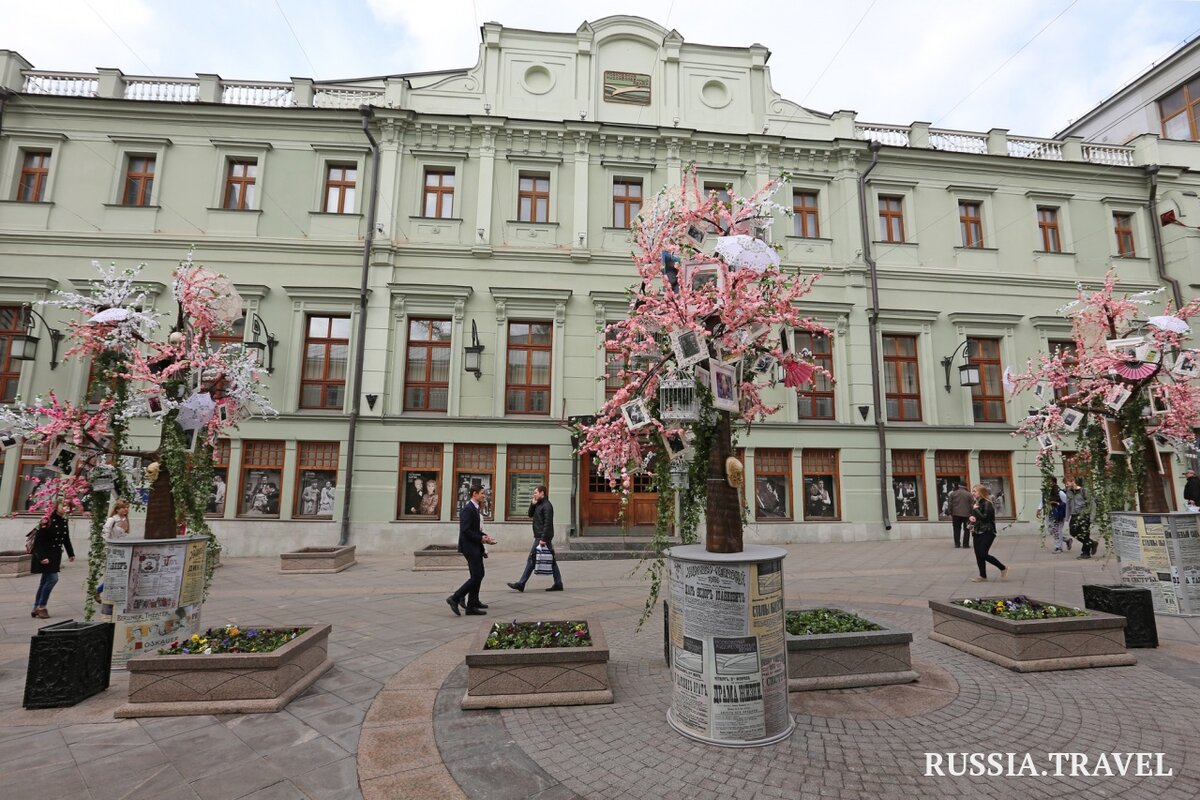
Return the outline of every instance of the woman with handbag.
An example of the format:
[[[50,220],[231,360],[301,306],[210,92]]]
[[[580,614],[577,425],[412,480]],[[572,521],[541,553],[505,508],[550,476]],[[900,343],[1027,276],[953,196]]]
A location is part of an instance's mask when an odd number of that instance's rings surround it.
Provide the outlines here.
[[[41,578],[30,617],[46,619],[49,615],[46,607],[50,594],[58,581],[63,549],[65,548],[71,562],[75,562],[75,555],[69,536],[69,527],[67,519],[70,511],[70,504],[66,500],[60,501],[48,517],[43,520],[36,530],[32,550],[31,572],[41,574]]]
[[[1007,567],[988,552],[996,539],[995,509],[990,499],[990,491],[984,485],[976,485],[972,491],[975,501],[969,521],[974,529],[974,540],[973,544],[980,577],[972,578],[973,583],[987,581],[986,564],[990,563],[1001,570],[1000,580],[1005,580],[1008,573]]]

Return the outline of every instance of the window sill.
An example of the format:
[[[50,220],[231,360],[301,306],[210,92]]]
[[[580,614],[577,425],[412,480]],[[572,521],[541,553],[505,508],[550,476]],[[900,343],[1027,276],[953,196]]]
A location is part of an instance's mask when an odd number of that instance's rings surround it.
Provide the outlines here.
[[[963,245],[964,246],[955,246],[954,250],[957,252],[964,252],[968,253],[973,252],[985,252],[998,253],[998,248],[992,247],[986,247],[982,246],[978,247],[967,246]]]
[[[440,517],[434,516],[426,516],[422,517],[418,516],[412,516],[399,519],[394,519],[393,522],[402,524],[407,523],[437,522],[441,522],[443,521]]]
[[[784,238],[787,240],[794,240],[797,242],[816,242],[832,244],[833,239],[819,236],[815,237],[804,236],[796,234],[786,234]]]
[[[54,202],[50,200],[27,201],[14,199],[12,200],[0,200],[0,204],[8,204],[20,206],[35,207],[49,207],[54,205]]]
[[[362,218],[364,214],[355,212],[342,212],[310,211],[308,213],[310,217],[315,216],[319,217],[352,218]]]
[[[205,210],[212,212],[218,212],[234,214],[261,214],[263,213],[262,209],[235,209],[220,207],[210,207]]]
[[[1073,257],[1077,254],[1073,251],[1056,251],[1034,250],[1033,253],[1036,256],[1042,256],[1046,255],[1055,256],[1069,256]]]
[[[137,209],[156,210],[160,209],[160,206],[152,204],[148,205],[135,205],[120,203],[104,203],[102,207],[116,209]]]
[[[756,517],[754,521],[757,524],[789,524],[795,521],[791,518],[768,517],[764,518],[760,517]]]
[[[634,230],[630,227],[603,226],[601,230],[605,232],[612,233],[628,233]]]
[[[805,523],[818,523],[841,522],[841,517],[817,517],[809,518],[807,517],[800,522]]]
[[[417,220],[422,220],[444,222],[462,222],[464,218],[456,217],[442,217],[418,215],[410,215],[408,219]]]
[[[253,520],[276,521],[280,521],[280,515],[248,515],[238,514],[235,519],[242,520]]]
[[[560,223],[556,222],[544,221],[522,220],[506,220],[507,224],[514,225],[536,225],[552,227],[558,227]]]
[[[898,241],[874,240],[873,239],[872,244],[882,246],[897,246],[916,247],[920,243],[911,241]]]

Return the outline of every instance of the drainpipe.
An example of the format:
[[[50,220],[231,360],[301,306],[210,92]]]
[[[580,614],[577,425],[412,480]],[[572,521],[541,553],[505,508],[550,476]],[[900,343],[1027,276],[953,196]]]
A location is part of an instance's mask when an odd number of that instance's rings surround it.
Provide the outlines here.
[[[372,154],[372,173],[360,284],[360,310],[354,368],[354,389],[347,435],[346,472],[343,495],[339,547],[348,544],[354,469],[354,460],[357,429],[360,415],[367,325],[367,310],[371,253],[376,223],[377,203],[380,174],[380,147],[370,129],[370,123],[374,116],[373,109],[368,105],[360,105],[362,131],[370,143]]]
[[[1156,163],[1144,167],[1150,182],[1150,191],[1147,203],[1149,212],[1149,221],[1151,230],[1158,275],[1161,281],[1170,285],[1175,304],[1176,311],[1184,305],[1179,281],[1167,275],[1157,204],[1158,178],[1160,167]]]
[[[885,531],[890,531],[892,527],[889,514],[888,501],[889,494],[886,483],[887,445],[880,384],[881,367],[878,338],[879,299],[877,266],[871,254],[871,241],[866,194],[867,179],[878,163],[878,153],[883,145],[877,141],[870,141],[868,147],[871,153],[871,163],[858,177],[858,200],[863,252],[863,258],[869,269],[871,288],[871,306],[868,310],[870,352],[872,371],[872,390],[878,446],[879,476],[879,494],[881,506],[881,517]]]

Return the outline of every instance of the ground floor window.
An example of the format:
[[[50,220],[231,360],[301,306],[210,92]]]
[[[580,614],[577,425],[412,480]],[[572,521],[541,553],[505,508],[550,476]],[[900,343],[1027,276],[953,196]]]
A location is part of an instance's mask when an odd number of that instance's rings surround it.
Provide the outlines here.
[[[809,520],[840,520],[840,509],[838,501],[838,451],[833,449],[823,449],[805,448],[802,452],[802,463],[804,506],[804,519]]]
[[[935,455],[935,480],[936,486],[938,515],[939,519],[946,520],[951,518],[949,503],[949,496],[957,486],[961,485],[970,490],[968,470],[968,452],[957,450],[936,450]]]
[[[243,443],[239,516],[279,518],[280,514],[280,497],[285,456],[285,442],[272,440],[248,440]]]
[[[989,489],[997,518],[1015,519],[1015,505],[1013,501],[1011,455],[1009,451],[981,451],[979,457],[980,483]]]
[[[532,498],[533,489],[539,485],[549,485],[549,446],[514,446],[507,447],[507,498],[506,519],[528,519],[528,511]]]
[[[21,446],[19,480],[14,499],[14,513],[29,513],[34,502],[33,496],[40,482],[51,478],[56,474],[54,469],[47,464],[50,454],[50,442],[34,443],[24,442]]]
[[[212,479],[213,491],[205,510],[205,515],[211,517],[224,517],[226,500],[228,490],[230,451],[230,441],[226,439],[219,439],[213,448],[213,475]]]
[[[339,446],[337,442],[299,442],[297,452],[297,468],[294,517],[332,519],[336,492]]]
[[[452,519],[458,519],[459,512],[470,499],[470,490],[473,485],[482,486],[484,491],[481,515],[486,520],[494,519],[493,492],[495,473],[496,449],[494,445],[473,445],[455,444],[454,449],[454,485],[456,489],[452,511]]]
[[[893,473],[892,484],[896,507],[897,520],[912,519],[924,519],[928,516],[925,509],[924,450],[892,450],[892,469]]]
[[[791,479],[791,467],[792,453],[791,449],[759,448],[755,450],[754,474],[755,504],[756,520],[792,520]]]
[[[401,519],[439,519],[441,510],[441,488],[442,444],[417,444],[400,444],[400,480],[397,517]]]

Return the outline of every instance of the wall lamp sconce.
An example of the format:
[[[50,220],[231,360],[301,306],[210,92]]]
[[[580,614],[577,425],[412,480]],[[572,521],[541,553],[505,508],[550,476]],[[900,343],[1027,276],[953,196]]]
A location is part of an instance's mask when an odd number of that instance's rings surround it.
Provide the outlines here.
[[[579,243],[579,247],[583,247],[585,242],[586,236],[586,232],[579,232],[578,235]]]
[[[25,333],[14,336],[10,339],[10,357],[15,360],[26,361],[35,361],[37,345],[39,338],[31,334],[35,323],[34,317],[40,320],[50,338],[51,346],[50,369],[55,370],[59,363],[57,356],[59,345],[65,336],[61,330],[51,327],[43,316],[27,304],[22,308],[25,313]]]
[[[870,405],[859,405],[858,410],[864,422],[867,420],[870,410]]]
[[[365,395],[369,409],[373,411],[376,402],[378,398],[378,394],[370,393]]]
[[[481,377],[482,371],[482,354],[484,347],[480,342],[478,338],[476,324],[472,319],[471,336],[471,344],[464,346],[464,371],[473,373],[478,381]]]
[[[253,339],[244,343],[246,347],[260,351],[259,364],[263,364],[263,351],[265,351],[266,359],[265,363],[266,369],[269,374],[273,373],[273,354],[279,340],[270,333],[262,319],[256,312],[251,312],[251,319],[252,323],[251,328]],[[259,337],[265,335],[265,341]]]
[[[485,238],[485,228],[477,228],[477,235],[480,241],[483,241]]]
[[[969,361],[971,355],[969,340],[965,340],[950,355],[942,359],[941,363],[945,371],[945,389],[947,393],[951,392],[950,378],[953,361],[960,351],[964,351],[964,357],[969,360],[958,367],[960,386],[966,388],[980,385],[980,374],[979,367]]]

